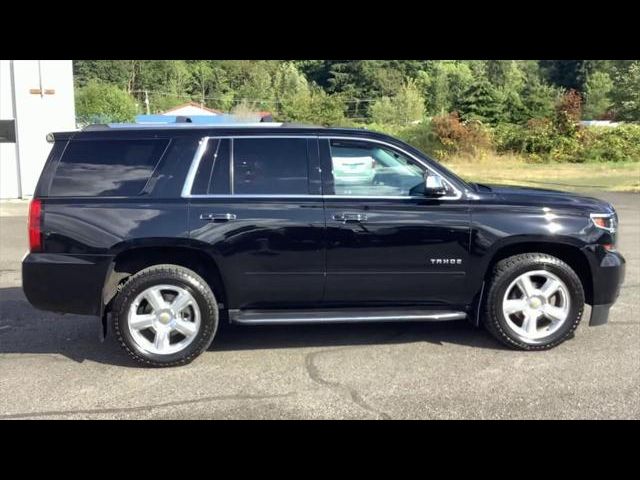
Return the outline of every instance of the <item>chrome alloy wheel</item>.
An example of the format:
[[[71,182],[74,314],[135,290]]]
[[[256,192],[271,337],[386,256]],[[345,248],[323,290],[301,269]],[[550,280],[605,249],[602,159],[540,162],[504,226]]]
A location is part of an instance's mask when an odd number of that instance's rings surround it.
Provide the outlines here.
[[[570,309],[570,298],[568,289],[564,282],[556,275],[546,270],[537,270],[524,273],[515,279],[507,288],[503,299],[502,306],[504,317],[509,327],[517,334],[527,340],[534,341],[547,337],[555,332],[564,324],[568,317]]]
[[[174,285],[156,285],[145,290],[136,297],[129,309],[127,320],[127,325],[132,338],[138,347],[145,352],[162,355],[174,354],[186,348],[196,337],[200,327],[201,317],[198,305],[194,297],[184,288]]]

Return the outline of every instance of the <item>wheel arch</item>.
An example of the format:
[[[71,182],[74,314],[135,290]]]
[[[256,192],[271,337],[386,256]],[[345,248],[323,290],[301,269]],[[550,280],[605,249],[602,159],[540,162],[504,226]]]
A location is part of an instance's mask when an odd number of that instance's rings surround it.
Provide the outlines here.
[[[577,274],[582,284],[584,290],[586,303],[592,304],[593,300],[593,280],[589,261],[579,246],[570,243],[547,241],[524,241],[520,242],[510,243],[502,246],[495,251],[487,264],[483,278],[484,283],[488,284],[491,278],[494,266],[503,259],[515,255],[525,253],[542,253],[554,256],[568,264]]]
[[[214,293],[222,309],[227,303],[227,294],[222,274],[213,256],[204,249],[193,246],[168,246],[146,245],[144,246],[132,246],[120,250],[113,259],[105,280],[102,296],[103,312],[108,312],[119,289],[130,276],[148,267],[159,264],[172,264],[182,266],[194,271],[206,281]]]

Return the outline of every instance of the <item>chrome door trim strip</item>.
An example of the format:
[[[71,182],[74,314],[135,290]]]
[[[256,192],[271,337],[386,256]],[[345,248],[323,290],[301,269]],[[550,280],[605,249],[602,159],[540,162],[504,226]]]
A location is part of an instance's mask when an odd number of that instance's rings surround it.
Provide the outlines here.
[[[231,139],[242,138],[301,138],[349,140],[372,142],[384,145],[401,152],[423,166],[427,170],[440,176],[456,192],[454,196],[437,197],[433,200],[443,201],[456,200],[462,198],[462,192],[456,188],[448,178],[439,171],[409,152],[391,143],[376,139],[345,136],[296,135],[226,135],[206,136],[201,139],[189,169],[181,194],[182,198],[303,198],[317,198],[321,197],[347,199],[351,198],[370,199],[401,199],[422,198],[424,197],[394,196],[360,196],[338,195],[274,195],[270,194],[262,195],[258,194],[246,195],[192,195],[190,192],[198,169],[203,156],[211,139],[220,139],[227,138]],[[231,148],[230,169],[233,175],[233,141],[231,141]],[[233,193],[233,184],[230,189]]]
[[[292,324],[339,323],[382,322],[409,321],[438,321],[461,320],[467,317],[466,312],[446,311],[417,313],[407,314],[393,314],[393,313],[370,315],[331,315],[328,311],[326,316],[303,316],[297,317],[289,316],[265,318],[260,318],[257,314],[255,318],[242,318],[242,310],[229,310],[229,314],[232,322],[245,325],[260,325],[279,324],[283,325]]]

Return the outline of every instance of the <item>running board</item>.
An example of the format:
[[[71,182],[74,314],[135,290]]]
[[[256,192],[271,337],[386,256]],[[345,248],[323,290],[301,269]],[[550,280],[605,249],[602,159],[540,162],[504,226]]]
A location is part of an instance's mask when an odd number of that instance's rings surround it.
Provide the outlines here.
[[[245,325],[265,325],[276,324],[285,325],[289,324],[336,323],[394,322],[399,321],[440,321],[459,320],[467,317],[466,312],[438,310],[393,310],[370,309],[366,310],[296,310],[281,311],[267,310],[229,310],[230,322]]]

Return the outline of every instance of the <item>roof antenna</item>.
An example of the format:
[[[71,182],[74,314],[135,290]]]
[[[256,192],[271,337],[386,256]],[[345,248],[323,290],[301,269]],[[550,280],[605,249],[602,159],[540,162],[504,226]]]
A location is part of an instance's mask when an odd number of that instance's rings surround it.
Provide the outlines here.
[[[177,116],[175,122],[176,123],[193,123],[191,118],[184,116]]]

